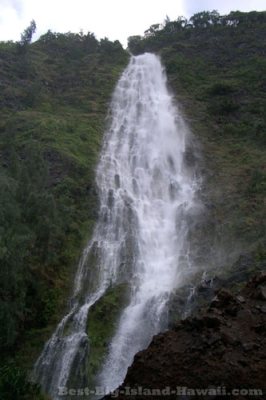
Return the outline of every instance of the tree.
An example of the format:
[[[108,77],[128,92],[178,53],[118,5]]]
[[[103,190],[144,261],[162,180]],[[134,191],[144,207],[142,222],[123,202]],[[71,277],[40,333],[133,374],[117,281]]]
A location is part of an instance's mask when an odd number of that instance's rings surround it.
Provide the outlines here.
[[[148,29],[144,32],[145,36],[144,34],[145,37],[154,36],[156,32],[158,32],[160,28],[160,24],[156,23],[158,24],[155,24],[151,25],[149,29]]]
[[[220,15],[217,10],[212,10],[209,14],[210,20],[213,25],[217,25],[221,23],[220,19],[221,19]]]
[[[220,17],[219,13],[215,10],[214,10],[210,12],[209,11],[205,11],[194,14],[190,19],[190,21],[196,29],[197,28],[206,28],[212,25],[216,25],[220,23]]]
[[[30,24],[24,31],[21,35],[20,45],[24,46],[28,44],[31,43],[32,37],[36,30],[36,23],[33,19],[30,23]]]
[[[128,37],[128,48],[133,55],[140,53],[142,49],[142,37],[139,35],[134,35],[136,36],[132,36]]]

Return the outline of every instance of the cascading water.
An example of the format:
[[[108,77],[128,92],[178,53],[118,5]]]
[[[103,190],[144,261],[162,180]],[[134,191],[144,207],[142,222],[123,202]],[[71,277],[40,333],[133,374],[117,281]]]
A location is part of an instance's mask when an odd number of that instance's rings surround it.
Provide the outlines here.
[[[34,372],[35,378],[54,399],[58,398],[57,393],[58,387],[67,386],[70,382],[79,381],[79,388],[89,384],[86,380],[86,360],[89,356],[89,339],[86,332],[90,319],[89,311],[91,306],[101,298],[109,287],[126,281],[130,290],[128,304],[122,309],[115,334],[111,341],[108,354],[97,377],[98,384],[112,390],[121,384],[136,352],[146,347],[154,334],[167,326],[167,303],[173,290],[181,284],[184,276],[188,273],[190,261],[187,242],[188,218],[196,207],[195,195],[197,184],[192,172],[186,168],[184,160],[187,138],[186,127],[167,89],[166,80],[159,58],[154,55],[146,54],[132,58],[117,85],[111,106],[111,124],[106,134],[102,152],[97,171],[97,181],[100,203],[99,219],[92,238],[81,259],[76,277],[74,292],[69,313],[63,318],[36,363]]]

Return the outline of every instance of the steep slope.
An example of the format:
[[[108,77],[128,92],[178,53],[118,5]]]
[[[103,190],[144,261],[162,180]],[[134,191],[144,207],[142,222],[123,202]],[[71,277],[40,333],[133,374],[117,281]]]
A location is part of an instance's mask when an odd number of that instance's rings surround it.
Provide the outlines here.
[[[1,107],[0,130],[0,178],[1,182],[0,207],[0,253],[1,267],[0,318],[1,362],[6,365],[1,369],[3,378],[0,388],[4,391],[6,382],[24,374],[17,370],[17,365],[26,369],[31,367],[63,310],[76,264],[82,248],[89,236],[97,214],[97,196],[94,180],[94,168],[98,157],[108,106],[115,83],[128,60],[128,55],[119,42],[111,42],[105,39],[98,42],[92,34],[56,34],[49,32],[33,44],[0,43],[0,66],[1,80],[0,103]],[[16,366],[10,363],[15,358]]]
[[[222,253],[232,254],[257,249],[259,254],[265,239],[265,227],[262,222],[265,218],[263,203],[265,192],[265,110],[266,106],[265,83],[265,74],[266,70],[265,53],[266,13],[247,13],[233,12],[226,16],[220,16],[216,13],[203,12],[195,15],[188,21],[181,18],[176,21],[168,21],[163,29],[149,29],[144,37],[133,37],[129,39],[129,48],[136,54],[146,51],[152,51],[161,55],[168,77],[170,86],[182,106],[187,119],[202,147],[204,177],[202,196],[206,207],[206,215],[208,222],[206,226],[206,249],[212,246],[214,250],[212,255],[217,265],[222,263]]]
[[[33,398],[25,383],[25,374],[31,366],[61,315],[79,254],[89,236],[97,214],[97,195],[94,182],[94,168],[98,158],[107,107],[115,83],[129,58],[118,42],[97,41],[92,34],[56,34],[49,32],[36,43],[24,46],[12,43],[0,43],[1,104],[0,135],[0,177],[2,188],[0,195],[0,259],[1,263],[0,328],[2,363],[0,385],[0,393],[4,399]],[[186,313],[191,291],[205,268],[207,286],[215,279],[221,283],[225,282],[238,287],[253,273],[264,268],[265,253],[264,246],[265,239],[263,198],[265,194],[264,144],[265,136],[265,86],[263,81],[265,74],[265,13],[232,13],[228,16],[221,17],[216,14],[201,13],[186,21],[168,21],[163,29],[151,28],[144,38],[130,38],[130,50],[135,54],[150,51],[160,54],[166,69],[170,85],[198,141],[194,146],[202,148],[186,154],[187,162],[195,165],[194,154],[202,154],[197,161],[205,178],[201,193],[204,210],[201,220],[196,222],[191,240],[193,247],[198,249],[193,258],[202,271],[195,282],[190,282],[173,297],[170,319],[172,323]],[[198,287],[203,296],[196,298],[191,308],[199,301],[206,302],[212,292]],[[15,389],[12,382],[18,382]]]
[[[265,192],[265,87],[264,83],[265,69],[265,13],[232,13],[228,16],[221,17],[216,14],[217,22],[213,22],[211,13],[201,13],[186,21],[167,22],[163,29],[150,28],[144,38],[132,37],[129,42],[130,49],[136,54],[151,50],[160,54],[166,67],[170,85],[183,109],[196,137],[201,144],[200,149],[203,159],[199,160],[205,178],[202,188],[202,199],[205,209],[203,221],[199,221],[197,234],[192,237],[193,244],[200,244],[200,251],[196,254],[195,261],[206,266],[206,273],[195,282],[190,282],[173,296],[169,317],[173,329],[155,337],[147,350],[137,354],[123,384],[114,395],[121,399],[126,398],[130,391],[133,398],[154,398],[157,389],[184,387],[195,389],[223,386],[230,391],[234,388],[245,389],[235,398],[246,398],[249,389],[265,390],[265,367],[263,345],[265,338],[265,275],[255,278],[240,295],[236,296],[226,290],[220,290],[214,300],[215,289],[227,286],[235,292],[257,271],[265,271],[265,210],[264,206]],[[196,398],[197,392],[181,392],[176,393],[182,398]],[[175,322],[192,312],[195,316],[178,323]],[[200,306],[211,302],[210,307],[200,312]],[[165,397],[170,399],[169,392],[165,392]],[[161,390],[157,398],[164,397]]]

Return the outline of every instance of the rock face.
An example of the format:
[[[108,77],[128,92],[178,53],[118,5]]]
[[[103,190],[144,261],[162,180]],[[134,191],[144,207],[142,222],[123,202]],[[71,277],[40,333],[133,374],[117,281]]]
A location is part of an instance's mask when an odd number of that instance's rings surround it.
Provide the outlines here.
[[[191,317],[179,322],[170,330],[154,337],[149,347],[136,355],[133,364],[129,369],[123,384],[116,393],[116,399],[126,399],[157,398],[155,389],[161,389],[159,398],[178,398],[182,399],[211,398],[219,399],[230,398],[236,399],[253,398],[265,398],[266,380],[266,273],[254,277],[240,293],[236,295],[225,289],[219,290],[207,309],[201,310],[196,317]],[[221,387],[221,396],[211,397],[213,387]],[[199,395],[198,389],[209,389],[208,396]],[[257,389],[256,393],[258,396],[247,396],[249,389]],[[224,397],[224,393],[231,393],[231,396]],[[235,389],[242,389],[238,392],[231,392]],[[105,399],[111,398],[110,394]]]

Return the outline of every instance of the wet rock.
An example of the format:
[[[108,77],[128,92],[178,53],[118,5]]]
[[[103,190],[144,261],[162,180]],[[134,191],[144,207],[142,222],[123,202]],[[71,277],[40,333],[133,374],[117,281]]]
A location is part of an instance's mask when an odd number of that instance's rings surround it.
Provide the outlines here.
[[[257,289],[257,298],[264,301],[266,300],[266,286],[259,286]]]
[[[245,303],[245,298],[242,296],[237,296],[236,299],[241,303]]]

